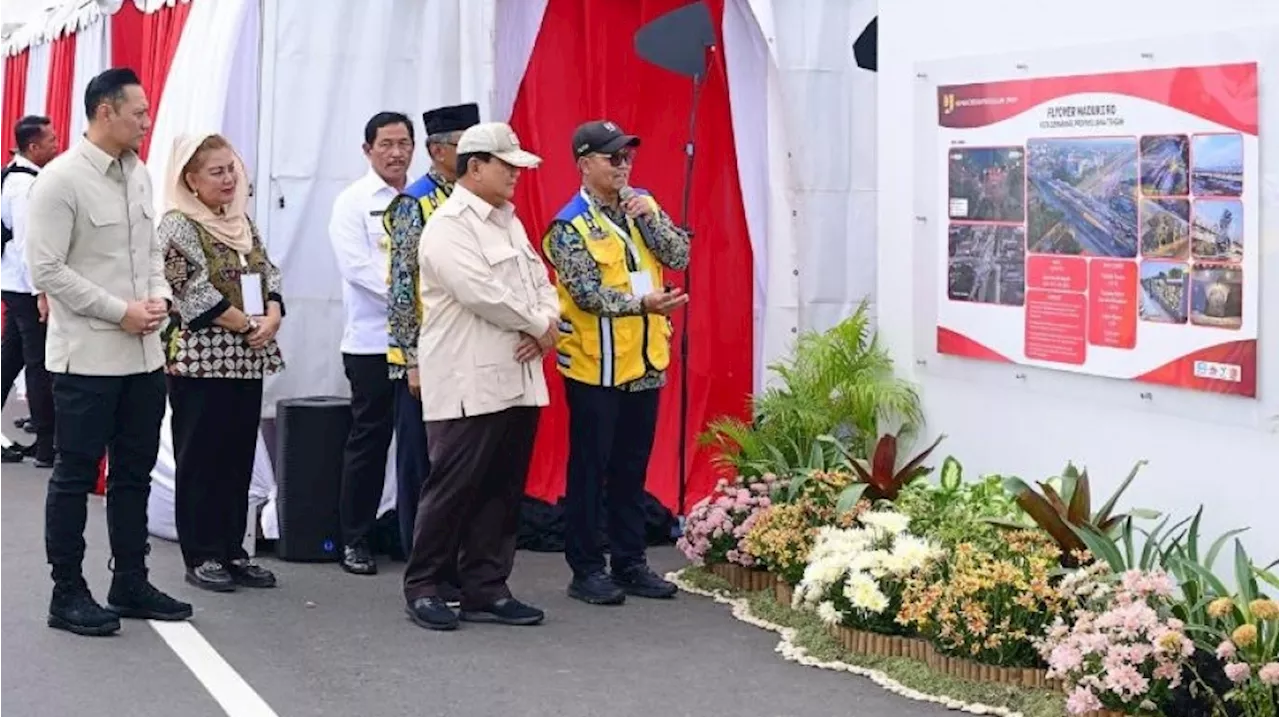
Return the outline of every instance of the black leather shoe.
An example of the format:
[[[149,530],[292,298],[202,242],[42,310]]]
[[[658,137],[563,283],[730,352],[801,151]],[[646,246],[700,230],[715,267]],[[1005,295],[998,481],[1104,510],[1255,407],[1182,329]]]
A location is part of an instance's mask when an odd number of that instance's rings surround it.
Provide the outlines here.
[[[224,565],[225,570],[236,585],[254,588],[274,588],[277,583],[276,576],[270,571],[246,559],[232,561]]]
[[[619,605],[625,601],[625,593],[602,571],[582,577],[575,577],[570,584],[567,591],[569,597],[594,605]]]
[[[25,447],[15,444],[3,447],[0,451],[0,463],[21,463],[26,456]]]
[[[189,619],[193,613],[192,605],[177,600],[155,588],[147,579],[147,572],[143,571],[115,574],[109,591],[107,608],[121,617],[167,621],[180,621]]]
[[[427,629],[443,631],[456,630],[460,624],[457,614],[441,598],[432,596],[417,599],[406,605],[406,612],[412,621],[419,626]]]
[[[54,467],[55,463],[55,458],[36,458],[34,462],[34,467],[42,469],[50,469]]]
[[[678,586],[660,577],[645,564],[641,564],[621,571],[615,571],[612,575],[613,582],[622,590],[628,594],[643,598],[662,599],[668,599],[674,597],[678,591]]]
[[[377,573],[377,566],[374,558],[366,543],[361,542],[344,548],[344,554],[341,563],[343,570],[349,573],[359,575],[373,575]]]
[[[49,627],[85,636],[107,636],[118,632],[121,627],[118,616],[97,603],[83,580],[78,580],[55,585],[50,605],[47,623]]]
[[[187,583],[204,590],[215,592],[231,592],[237,588],[232,576],[222,564],[214,560],[207,560],[198,566],[186,570],[185,579]]]
[[[514,598],[504,598],[493,602],[482,608],[473,610],[463,609],[460,616],[462,620],[472,622],[484,622],[518,626],[537,625],[545,619],[545,613],[541,609],[525,604]]]

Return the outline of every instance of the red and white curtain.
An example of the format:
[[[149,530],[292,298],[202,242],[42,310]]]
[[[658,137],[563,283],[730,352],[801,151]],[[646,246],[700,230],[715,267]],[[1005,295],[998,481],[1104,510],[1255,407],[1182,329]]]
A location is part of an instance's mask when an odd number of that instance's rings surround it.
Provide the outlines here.
[[[118,13],[104,16],[94,3],[56,27],[10,41],[4,71],[4,142],[8,148],[13,120],[34,111],[67,123],[74,138],[83,131],[83,83],[107,66],[131,65],[142,78],[156,113],[147,158],[155,179],[161,177],[173,136],[186,131],[215,130],[228,134],[256,173],[256,216],[274,258],[283,268],[291,313],[280,336],[290,369],[268,385],[266,412],[282,397],[346,392],[338,351],[342,322],[340,285],[326,237],[329,206],[340,189],[367,169],[360,147],[363,122],[376,111],[394,109],[416,118],[430,106],[478,101],[484,119],[506,120],[546,163],[523,179],[515,202],[532,236],[537,237],[578,184],[567,140],[574,126],[588,119],[609,117],[645,139],[634,182],[649,189],[679,221],[683,155],[691,97],[690,81],[644,63],[634,54],[632,35],[641,25],[688,0],[385,0],[381,2],[290,0],[126,0]],[[875,288],[875,75],[854,68],[851,45],[875,12],[875,0],[814,0],[800,12],[786,0],[706,0],[719,32],[698,108],[697,156],[689,222],[695,232],[690,307],[676,322],[689,321],[689,500],[707,493],[716,473],[695,438],[709,420],[724,413],[745,414],[748,396],[768,382],[767,365],[785,354],[798,331],[832,325]],[[562,493],[568,419],[555,379],[553,406],[545,412],[528,491],[552,502]],[[663,400],[648,489],[671,508],[677,507],[679,355]],[[427,160],[419,153],[413,172],[424,172]]]
[[[20,28],[5,45],[5,87],[3,111],[4,149],[9,150],[13,141],[11,128],[19,117],[29,114],[48,115],[67,146],[81,138],[87,120],[82,97],[89,79],[111,66],[132,67],[139,75],[155,109],[161,98],[169,67],[191,7],[188,0],[127,0],[113,14],[105,14],[99,2],[67,2],[50,10],[43,19]]]

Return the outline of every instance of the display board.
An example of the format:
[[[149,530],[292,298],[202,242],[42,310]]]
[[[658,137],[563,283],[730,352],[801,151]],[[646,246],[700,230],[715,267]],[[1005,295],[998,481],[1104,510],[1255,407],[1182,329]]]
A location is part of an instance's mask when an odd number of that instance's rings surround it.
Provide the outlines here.
[[[1254,62],[1145,69],[1118,66],[1111,73],[1032,77],[936,87],[936,209],[929,212],[946,220],[930,224],[938,263],[937,351],[941,353],[1243,396],[1256,395],[1259,297],[1258,184],[1258,69]]]

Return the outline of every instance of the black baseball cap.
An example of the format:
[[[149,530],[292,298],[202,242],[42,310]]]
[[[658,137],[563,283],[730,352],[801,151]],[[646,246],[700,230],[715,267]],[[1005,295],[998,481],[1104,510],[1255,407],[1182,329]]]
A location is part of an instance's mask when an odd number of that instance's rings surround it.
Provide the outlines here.
[[[615,123],[605,120],[599,120],[582,124],[574,131],[572,141],[574,157],[579,158],[593,153],[612,154],[625,147],[636,147],[640,145],[640,138],[634,135],[627,134]]]

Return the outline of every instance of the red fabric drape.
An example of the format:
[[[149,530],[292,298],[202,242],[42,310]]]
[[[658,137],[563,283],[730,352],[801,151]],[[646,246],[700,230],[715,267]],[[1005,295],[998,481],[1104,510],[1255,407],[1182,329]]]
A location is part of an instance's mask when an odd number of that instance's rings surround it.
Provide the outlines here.
[[[126,1],[121,8],[112,18],[112,66],[117,67],[131,67],[138,75],[150,101],[152,118],[156,116],[161,101],[168,72],[190,10],[190,3],[183,2],[172,6],[165,6],[153,13],[143,14],[132,2]],[[145,160],[148,155],[150,139],[148,134],[141,149],[141,157]]]
[[[7,163],[10,158],[10,153],[14,148],[13,129],[17,122],[24,114],[26,87],[26,79],[29,61],[29,50],[24,50],[19,54],[6,57],[4,63],[4,90],[2,116],[3,125],[0,129],[0,161]]]
[[[542,167],[523,176],[515,202],[533,240],[537,243],[554,215],[580,185],[570,146],[572,130],[583,121],[608,117],[643,140],[631,183],[650,190],[675,221],[680,222],[684,143],[687,137],[692,81],[643,62],[635,53],[631,36],[642,25],[687,0],[550,0],[513,109],[512,123],[523,145],[545,158]],[[710,491],[716,477],[707,452],[695,440],[708,421],[722,414],[744,414],[753,376],[752,255],[738,179],[725,68],[721,54],[713,52],[698,109],[697,153],[692,194],[693,255],[691,265],[691,303],[675,317],[674,354],[683,320],[690,320],[688,455],[690,466],[687,499],[689,505]],[[527,485],[529,495],[553,502],[563,493],[567,455],[567,416],[562,383],[550,359],[545,366],[552,392],[552,406],[543,413],[536,450]],[[678,509],[679,367],[682,357],[674,357],[667,387],[663,392],[656,439],[650,463],[647,489],[671,509]],[[715,26],[719,28],[724,0],[710,1]],[[682,284],[681,274],[668,271],[667,282]]]
[[[50,72],[46,108],[46,113],[63,146],[69,146],[70,142],[69,134],[75,103],[73,94],[76,35],[72,33],[63,36],[54,41],[51,50]]]

